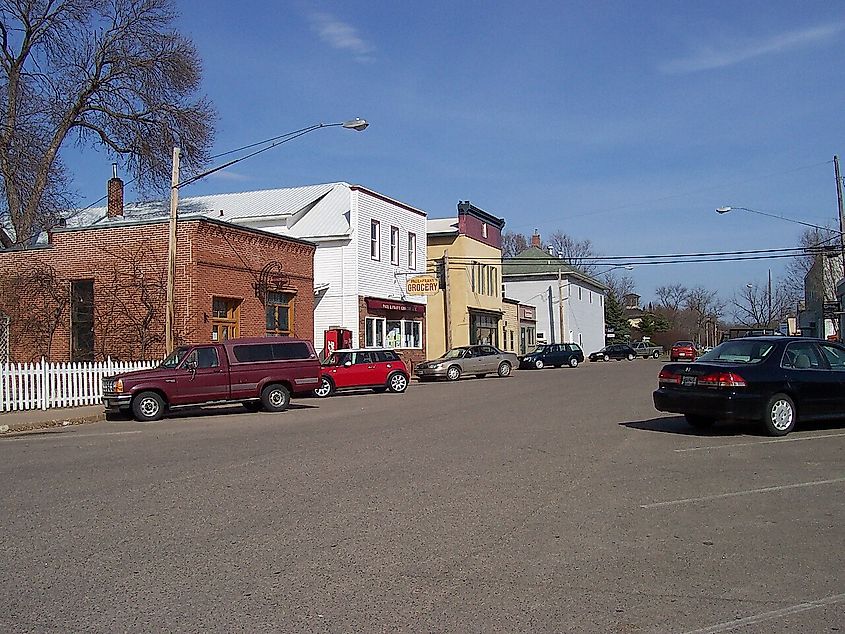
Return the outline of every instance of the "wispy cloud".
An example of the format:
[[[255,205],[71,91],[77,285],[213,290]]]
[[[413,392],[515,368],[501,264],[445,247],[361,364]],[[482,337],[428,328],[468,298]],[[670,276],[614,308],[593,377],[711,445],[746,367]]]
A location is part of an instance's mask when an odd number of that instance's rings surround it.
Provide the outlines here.
[[[825,42],[834,38],[845,30],[845,23],[837,23],[783,33],[766,38],[736,38],[732,40],[700,47],[688,56],[663,63],[659,67],[662,72],[669,74],[683,74],[731,66],[756,58],[768,55],[781,53]]]
[[[318,12],[308,15],[312,28],[323,42],[336,49],[352,53],[358,61],[365,62],[372,61],[375,47],[362,38],[355,27],[336,18],[328,13]]]

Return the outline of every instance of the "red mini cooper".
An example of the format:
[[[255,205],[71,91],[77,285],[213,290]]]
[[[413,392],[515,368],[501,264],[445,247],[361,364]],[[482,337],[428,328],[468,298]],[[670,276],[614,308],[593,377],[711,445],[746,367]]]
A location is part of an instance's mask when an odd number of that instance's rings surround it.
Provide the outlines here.
[[[362,388],[371,388],[377,392],[389,391],[400,394],[406,390],[409,380],[409,372],[406,365],[392,349],[344,349],[335,351],[322,363],[320,384],[313,392],[318,397],[327,397],[339,390]]]

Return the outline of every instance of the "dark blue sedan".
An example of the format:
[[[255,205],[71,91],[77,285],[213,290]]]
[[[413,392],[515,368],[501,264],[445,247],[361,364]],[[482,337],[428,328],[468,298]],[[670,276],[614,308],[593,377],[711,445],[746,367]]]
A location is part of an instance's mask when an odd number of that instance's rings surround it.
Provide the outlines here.
[[[659,374],[659,387],[653,394],[654,406],[660,411],[683,414],[687,422],[694,427],[708,427],[718,420],[743,420],[760,421],[770,435],[783,436],[792,431],[798,421],[845,418],[845,347],[838,343],[815,339],[782,337],[749,337],[726,341],[693,362],[666,364]]]

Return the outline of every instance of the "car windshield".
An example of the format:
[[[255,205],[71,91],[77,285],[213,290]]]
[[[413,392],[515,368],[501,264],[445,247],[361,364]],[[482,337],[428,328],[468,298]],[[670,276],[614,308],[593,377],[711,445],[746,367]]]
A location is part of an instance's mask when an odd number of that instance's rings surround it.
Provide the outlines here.
[[[775,344],[769,341],[739,340],[730,340],[719,345],[706,353],[699,358],[700,361],[714,361],[749,364],[758,363],[767,358],[774,348]]]
[[[188,353],[189,349],[188,347],[178,347],[160,363],[158,367],[160,368],[169,369],[177,367],[182,361]]]
[[[548,346],[546,345],[539,345],[532,351],[531,352],[532,354],[543,353],[547,351]]]
[[[464,348],[456,348],[448,351],[440,358],[445,359],[455,359],[464,357],[465,350]]]

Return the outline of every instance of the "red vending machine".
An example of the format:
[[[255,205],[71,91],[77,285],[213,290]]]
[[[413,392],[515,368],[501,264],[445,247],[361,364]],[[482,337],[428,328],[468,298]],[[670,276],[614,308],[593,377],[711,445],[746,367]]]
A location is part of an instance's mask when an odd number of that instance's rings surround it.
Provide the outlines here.
[[[323,355],[325,359],[334,351],[340,349],[347,349],[352,347],[352,332],[344,328],[332,328],[324,331],[324,344]]]

